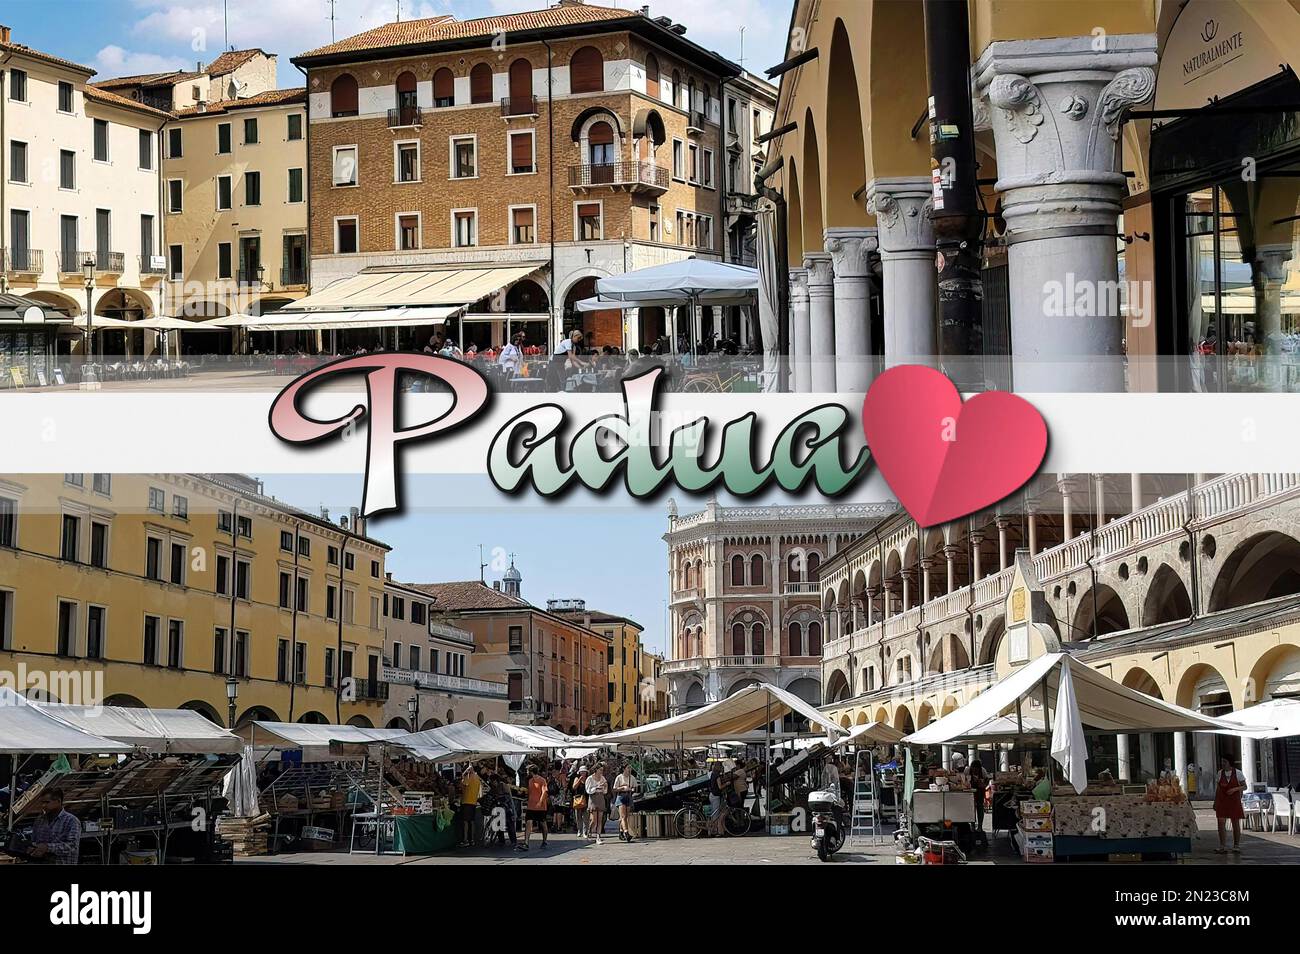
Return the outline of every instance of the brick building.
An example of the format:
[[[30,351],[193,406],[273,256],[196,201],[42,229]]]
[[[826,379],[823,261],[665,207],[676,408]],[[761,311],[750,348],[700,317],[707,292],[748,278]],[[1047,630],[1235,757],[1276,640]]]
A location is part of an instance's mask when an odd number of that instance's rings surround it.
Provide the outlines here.
[[[531,344],[549,347],[571,327],[594,332],[597,346],[646,347],[666,331],[663,309],[580,313],[572,305],[593,294],[596,278],[694,256],[724,257],[723,90],[740,68],[685,38],[685,29],[663,17],[566,0],[548,9],[466,21],[443,17],[387,24],[293,58],[307,75],[311,278],[313,297],[346,288],[346,301],[322,300],[320,306],[361,310],[396,305],[432,305],[452,319],[454,336],[483,347],[502,343],[508,331],[524,329]],[[696,328],[703,335],[723,328],[705,308]],[[398,301],[390,295],[393,271],[409,278]],[[428,334],[423,327],[412,329],[404,344]]]
[[[412,589],[432,597],[440,621],[472,634],[475,675],[483,680],[507,683],[509,721],[538,725],[550,725],[569,734],[592,733],[606,729],[610,723],[607,697],[609,638],[576,620],[531,604],[521,596],[522,576],[512,563],[501,579],[490,586],[479,580],[407,585]]]

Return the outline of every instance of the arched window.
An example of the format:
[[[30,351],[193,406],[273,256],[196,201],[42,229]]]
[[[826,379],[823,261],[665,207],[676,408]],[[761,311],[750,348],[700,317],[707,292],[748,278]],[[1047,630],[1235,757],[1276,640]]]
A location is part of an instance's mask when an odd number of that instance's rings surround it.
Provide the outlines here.
[[[455,97],[454,87],[455,83],[453,72],[448,68],[444,67],[436,71],[433,78],[433,95],[435,107],[449,107],[454,105]]]
[[[735,622],[732,627],[732,645],[731,647],[733,655],[746,655],[745,634],[744,626],[739,622]]]
[[[472,68],[470,74],[470,100],[472,104],[484,104],[492,101],[493,74],[492,67],[487,63],[479,63]]]
[[[807,655],[803,640],[804,631],[802,625],[798,622],[793,622],[789,625],[788,634],[788,654],[792,656],[803,656]]]
[[[821,656],[822,652],[822,627],[820,622],[814,621],[808,625],[808,656]]]
[[[806,579],[811,582],[817,578],[817,572],[819,568],[820,558],[816,552],[812,552],[807,554],[805,561],[806,569]]]
[[[338,76],[331,85],[330,92],[330,111],[332,117],[356,116],[358,112],[358,85],[356,80],[351,74],[345,73]]]
[[[753,624],[751,632],[751,647],[752,655],[759,656],[765,655],[765,626],[760,622]]]
[[[744,586],[744,559],[742,555],[736,553],[731,560],[731,586]]]
[[[405,71],[397,77],[395,86],[396,90],[396,103],[399,125],[404,126],[412,125],[416,122],[417,110],[417,80],[415,74],[409,71]]]
[[[652,53],[647,53],[645,65],[647,94],[655,99],[659,99],[661,95],[660,86],[660,67],[656,56]]]
[[[589,162],[594,166],[611,166],[616,160],[613,128],[608,122],[599,121],[592,124],[588,130]]]
[[[570,89],[572,93],[598,92],[604,89],[604,67],[602,55],[596,47],[586,46],[575,52],[570,61]]]
[[[791,553],[788,558],[787,581],[791,583],[798,583],[803,582],[803,556],[799,553]]]
[[[681,76],[679,70],[674,70],[672,74],[672,88],[667,101],[674,106],[679,106],[683,94]]]
[[[703,626],[697,626],[694,639],[694,656],[698,657],[702,655],[703,637]]]
[[[697,101],[695,81],[693,77],[688,80],[685,101],[682,107],[688,111],[695,111]]]
[[[536,112],[533,102],[533,73],[530,61],[520,57],[511,63],[508,74],[510,105],[509,111],[511,115],[527,115]]]
[[[756,554],[751,558],[750,565],[750,578],[749,585],[754,586],[763,585],[765,581],[764,574],[764,563],[761,555]]]

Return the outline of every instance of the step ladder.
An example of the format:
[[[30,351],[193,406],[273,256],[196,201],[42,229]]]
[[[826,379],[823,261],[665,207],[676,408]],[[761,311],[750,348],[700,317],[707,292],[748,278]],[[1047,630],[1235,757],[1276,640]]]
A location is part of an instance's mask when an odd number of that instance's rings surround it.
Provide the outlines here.
[[[871,844],[879,844],[881,835],[880,818],[880,806],[874,769],[874,760],[872,750],[857,750],[854,759],[854,766],[849,844],[854,847],[865,844],[869,838]]]

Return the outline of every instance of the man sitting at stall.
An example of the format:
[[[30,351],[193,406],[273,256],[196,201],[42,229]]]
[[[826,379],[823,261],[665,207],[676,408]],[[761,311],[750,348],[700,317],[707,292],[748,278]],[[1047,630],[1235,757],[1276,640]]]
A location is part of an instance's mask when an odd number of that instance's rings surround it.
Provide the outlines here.
[[[32,859],[55,864],[78,864],[79,860],[81,833],[81,822],[63,807],[63,790],[53,786],[44,793],[42,803],[43,814],[37,818],[32,830],[32,847],[29,854]]]

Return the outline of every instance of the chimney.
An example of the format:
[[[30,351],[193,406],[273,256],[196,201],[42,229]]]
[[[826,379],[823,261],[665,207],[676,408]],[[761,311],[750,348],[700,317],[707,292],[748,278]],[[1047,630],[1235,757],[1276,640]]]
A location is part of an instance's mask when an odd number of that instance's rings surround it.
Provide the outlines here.
[[[6,25],[0,25],[0,43],[11,43],[11,28]]]

